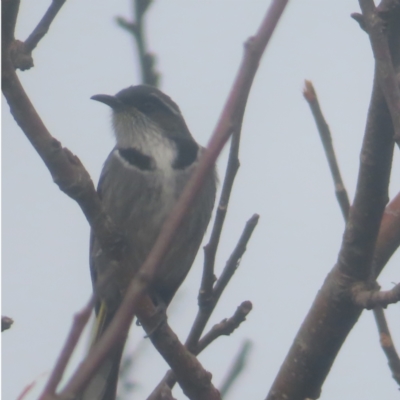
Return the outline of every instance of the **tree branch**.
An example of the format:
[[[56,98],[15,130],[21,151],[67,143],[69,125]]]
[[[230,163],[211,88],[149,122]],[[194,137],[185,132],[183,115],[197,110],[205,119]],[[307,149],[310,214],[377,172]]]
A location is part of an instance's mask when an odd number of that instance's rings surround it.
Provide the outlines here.
[[[287,3],[287,0],[274,0],[271,5],[256,35],[247,41],[243,61],[229,97],[216,128],[196,170],[184,190],[173,210],[163,226],[154,246],[144,263],[131,283],[120,306],[109,327],[76,372],[64,390],[63,395],[79,392],[98,364],[106,355],[115,344],[128,330],[136,310],[137,301],[144,292],[155,273],[156,267],[167,251],[174,235],[201,186],[204,179],[210,172],[217,158],[225,144],[237,126],[237,115],[241,115],[242,111],[246,104],[251,85],[258,67],[261,57]]]
[[[37,46],[40,40],[46,35],[49,30],[51,24],[58,13],[64,4],[66,0],[52,0],[52,2],[45,14],[39,23],[33,31],[28,37],[25,41],[25,50],[30,53],[31,53],[33,49]]]
[[[400,385],[400,359],[394,346],[387,322],[385,317],[384,312],[382,307],[377,307],[372,311],[374,311],[374,315],[379,332],[380,336],[380,340],[381,346],[387,358],[389,367],[392,372],[392,375],[396,382]]]
[[[137,316],[142,325],[155,347],[174,371],[178,381],[185,394],[191,399],[198,400],[220,400],[220,393],[213,386],[211,380],[212,375],[203,368],[195,356],[187,350],[166,322],[165,315],[160,315],[155,308],[155,307],[148,295],[140,300],[140,305],[137,310]]]
[[[218,281],[213,291],[212,302],[208,302],[208,307],[200,307],[185,344],[186,348],[193,354],[197,354],[205,348],[211,342],[209,338],[217,339],[208,333],[199,343],[200,338],[211,315],[223,291],[233,275],[237,268],[240,260],[245,252],[247,244],[257,224],[259,216],[255,214],[246,224],[243,232]],[[170,369],[148,398],[148,400],[153,400],[160,399],[160,397],[165,385],[171,388],[176,384],[176,378],[173,372]],[[251,309],[252,306],[250,302],[245,302],[237,309],[237,315],[233,319],[240,320],[240,314],[244,318]]]
[[[400,12],[400,0],[386,1],[384,5],[384,12],[380,12],[379,8],[376,8],[373,0],[358,0],[362,11],[363,27],[369,36],[376,64],[376,75],[390,112],[394,128],[395,133],[394,137],[399,147],[400,145],[400,90],[394,67],[393,68],[392,58],[386,34],[386,28],[388,23],[387,18],[390,18],[392,14]]]
[[[332,141],[331,133],[328,125],[322,113],[316,92],[311,81],[306,80],[303,94],[309,105],[319,132],[320,138],[323,145],[326,156],[334,183],[336,196],[343,215],[344,219],[347,220],[350,208],[350,204],[346,190],[340,173]]]
[[[321,388],[341,346],[363,310],[353,303],[351,294],[354,283],[367,282],[371,279],[373,253],[384,209],[388,195],[387,191],[392,161],[394,132],[388,108],[379,83],[378,74],[376,70],[372,96],[362,150],[359,175],[354,203],[350,211],[337,263],[327,277],[297,335],[267,397],[268,400],[287,398],[293,400],[308,398],[315,399],[319,397]],[[400,41],[397,33],[400,23],[394,19],[388,29],[393,60],[397,60]]]
[[[361,307],[369,310],[377,307],[381,307],[386,308],[390,304],[396,303],[400,301],[400,284],[397,284],[393,289],[386,291],[372,290],[368,288],[363,288],[361,284],[360,286],[356,285],[353,289],[353,300],[355,304]]]
[[[158,87],[160,78],[160,74],[155,69],[155,56],[148,51],[146,46],[143,23],[145,14],[148,8],[151,4],[153,0],[133,0],[134,16],[136,22],[131,22],[120,16],[116,17],[116,21],[119,26],[130,33],[132,35],[137,46],[139,61],[141,68],[141,79],[142,83]]]
[[[87,305],[79,312],[75,314],[74,321],[63,348],[58,358],[45,387],[39,399],[40,400],[51,400],[55,394],[57,387],[63,376],[65,370],[82,333],[91,315],[95,300],[94,296],[92,296]]]
[[[247,316],[252,309],[252,303],[249,301],[244,301],[237,309],[232,317],[223,320],[219,323],[214,325],[208,333],[204,335],[198,343],[194,354],[199,354],[211,343],[221,336],[229,336],[239,327],[241,323],[245,321]]]

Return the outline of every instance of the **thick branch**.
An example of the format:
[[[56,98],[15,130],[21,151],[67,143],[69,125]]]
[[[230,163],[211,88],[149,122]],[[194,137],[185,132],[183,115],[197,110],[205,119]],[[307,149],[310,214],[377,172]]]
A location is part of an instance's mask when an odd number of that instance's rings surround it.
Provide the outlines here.
[[[376,71],[372,96],[365,135],[362,149],[359,175],[354,203],[351,209],[337,263],[326,279],[300,329],[267,397],[268,400],[286,398],[291,400],[308,398],[315,399],[319,397],[322,385],[330,369],[341,346],[363,310],[352,302],[351,290],[355,282],[362,281],[367,282],[372,276],[372,257],[382,216],[388,195],[387,191],[392,161],[394,132],[389,111],[377,77],[378,72]],[[396,28],[392,31],[389,26],[388,32],[394,35],[391,41],[391,52],[398,54],[400,39]]]
[[[195,356],[187,350],[166,322],[165,316],[158,314],[152,301],[147,296],[141,300],[137,311],[137,315],[143,327],[149,336],[153,344],[173,370],[184,392],[190,399],[201,400],[205,400],[220,399],[220,394],[213,386],[211,380],[212,375],[209,372],[205,371]]]
[[[192,352],[192,354],[197,355],[201,353],[205,348],[222,335],[229,335],[233,333],[233,331],[239,327],[241,323],[245,321],[246,317],[252,308],[252,304],[248,301],[244,301],[237,309],[232,317],[224,320],[214,326],[209,333],[208,333],[201,339],[196,348]],[[161,381],[146,400],[156,400],[163,399],[163,393],[174,386],[176,382],[176,377],[173,371],[169,370]]]
[[[370,40],[376,64],[376,72],[379,83],[389,109],[392,119],[395,134],[394,136],[397,143],[400,147],[400,90],[394,67],[393,68],[392,58],[386,34],[386,27],[388,22],[386,18],[391,16],[391,13],[400,13],[400,1],[396,0],[391,1],[391,8],[388,1],[385,5],[385,12],[380,12],[375,6],[373,0],[359,0],[363,18],[363,27],[369,35]]]

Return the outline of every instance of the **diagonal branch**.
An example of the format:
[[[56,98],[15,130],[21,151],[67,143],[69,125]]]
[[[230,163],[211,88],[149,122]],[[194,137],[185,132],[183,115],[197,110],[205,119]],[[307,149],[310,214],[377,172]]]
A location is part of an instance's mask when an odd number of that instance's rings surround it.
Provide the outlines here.
[[[30,53],[31,53],[33,49],[37,46],[40,40],[46,35],[49,30],[51,24],[64,4],[66,0],[52,0],[52,2],[45,14],[39,23],[25,41],[25,50]]]
[[[311,81],[306,80],[303,94],[309,105],[318,129],[321,141],[323,145],[326,156],[334,183],[336,196],[342,212],[344,219],[347,220],[350,208],[350,204],[347,193],[341,175],[338,165],[332,141],[331,133],[328,125],[322,113],[316,92]]]
[[[387,18],[396,13],[400,13],[400,3],[398,0],[386,1],[384,5],[376,8],[373,0],[358,0],[362,11],[362,21],[363,27],[369,36],[376,64],[376,75],[390,112],[395,132],[394,137],[399,147],[400,145],[400,90],[399,85],[393,65],[392,58],[386,33],[386,28],[388,23]]]
[[[237,126],[237,115],[241,115],[242,111],[245,107],[250,89],[262,55],[287,4],[288,0],[274,0],[271,5],[256,35],[247,41],[245,48],[245,54],[233,87],[216,128],[196,170],[184,190],[172,212],[162,228],[154,246],[147,258],[130,285],[118,310],[109,327],[73,376],[61,394],[66,395],[79,392],[83,387],[95,369],[119,339],[126,335],[134,315],[137,310],[137,303],[152,279],[158,264],[168,249],[175,233],[199,190],[205,177],[211,170],[222,149]]]

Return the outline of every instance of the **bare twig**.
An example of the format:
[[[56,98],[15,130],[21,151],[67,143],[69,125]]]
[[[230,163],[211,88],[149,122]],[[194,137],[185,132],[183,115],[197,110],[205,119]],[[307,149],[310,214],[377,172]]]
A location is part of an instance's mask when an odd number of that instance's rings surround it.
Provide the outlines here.
[[[195,349],[203,331],[222,293],[234,274],[245,251],[246,251],[246,247],[257,224],[260,217],[256,214],[248,220],[241,236],[234,250],[229,258],[223,271],[216,283],[212,295],[212,301],[208,303],[208,307],[200,307],[194,323],[185,344],[190,350]]]
[[[248,357],[253,343],[249,339],[243,342],[241,347],[236,357],[231,366],[227,376],[222,384],[220,390],[221,396],[224,400],[232,387],[234,382],[236,381],[238,377],[245,368],[248,361]]]
[[[55,394],[57,387],[61,380],[68,363],[84,329],[91,315],[94,304],[94,297],[92,296],[88,303],[80,312],[75,314],[74,321],[63,348],[52,371],[48,381],[39,399],[40,400],[45,400],[50,398]]]
[[[1,330],[2,332],[11,328],[11,327],[14,322],[12,318],[6,316],[2,316],[1,319]]]
[[[385,308],[390,304],[396,303],[400,301],[400,284],[397,284],[393,289],[386,291],[372,290],[368,288],[365,289],[356,285],[353,289],[353,299],[354,303],[361,307],[369,310],[379,306]]]
[[[30,53],[37,46],[39,42],[47,33],[49,29],[51,24],[58,13],[64,4],[66,0],[52,0],[52,2],[45,14],[39,23],[33,31],[24,42],[25,46],[25,50]]]
[[[303,94],[309,105],[315,120],[328,162],[334,183],[336,196],[342,212],[344,219],[347,220],[350,208],[350,204],[346,190],[340,173],[332,141],[331,133],[328,125],[322,113],[315,90],[311,81],[306,80]]]
[[[185,345],[193,354],[197,354],[210,343],[206,336],[213,337],[208,334],[199,342],[200,338],[211,315],[224,289],[233,275],[237,268],[238,264],[246,249],[247,244],[257,224],[259,216],[254,214],[247,223],[241,236],[220,277],[218,280],[212,295],[212,302],[208,302],[208,308],[200,307],[187,339]],[[170,369],[148,398],[148,400],[160,399],[164,384],[172,388],[176,382],[176,377]],[[251,307],[251,302],[245,302],[238,308],[237,313],[233,320],[238,320],[241,314],[244,319]]]
[[[369,35],[371,45],[375,59],[376,67],[376,75],[390,112],[395,132],[394,137],[399,147],[400,145],[400,92],[399,85],[393,65],[392,58],[386,33],[387,29],[387,19],[392,13],[399,12],[400,4],[399,0],[385,1],[385,8],[384,12],[380,12],[379,8],[376,8],[373,0],[359,0],[360,7],[362,11],[363,28]]]
[[[114,345],[128,330],[136,310],[136,303],[145,290],[154,275],[157,265],[168,249],[176,231],[183,220],[189,207],[200,188],[204,179],[210,172],[218,156],[237,125],[237,115],[241,115],[246,103],[250,89],[262,55],[286,5],[289,0],[274,0],[271,5],[256,35],[247,41],[243,61],[229,97],[216,128],[195,172],[185,188],[183,193],[163,226],[154,246],[147,258],[130,285],[120,306],[109,327],[84,361],[75,373],[63,392],[64,395],[79,392],[92,374],[95,369]]]
[[[122,17],[117,17],[116,21],[119,26],[127,31],[132,35],[137,46],[138,53],[141,69],[142,83],[158,87],[160,78],[160,74],[155,69],[155,56],[149,52],[148,52],[145,39],[143,23],[145,14],[148,8],[151,4],[153,0],[132,0],[133,2],[134,14],[135,22],[131,22]]]
[[[232,317],[223,320],[219,323],[213,326],[209,332],[203,336],[199,342],[195,351],[196,355],[203,351],[207,346],[221,336],[229,336],[239,327],[241,323],[245,321],[247,316],[252,309],[252,303],[249,301],[244,301],[237,309]]]
[[[375,79],[361,156],[360,168],[355,198],[350,212],[337,262],[319,291],[309,312],[298,332],[291,348],[267,396],[267,400],[274,400],[286,397],[292,399],[318,398],[323,384],[341,346],[363,310],[353,303],[351,294],[354,282],[367,282],[371,278],[373,253],[384,209],[388,196],[388,187],[393,151],[393,140],[394,132],[389,111],[377,77]],[[396,70],[399,66],[400,37],[397,33],[400,23],[395,18],[388,27],[389,42]]]
[[[400,385],[400,359],[398,354],[395,348],[382,307],[377,307],[373,310],[380,337],[380,342],[383,350],[387,358],[389,367],[396,382]]]
[[[240,139],[243,115],[242,113],[237,129],[233,132],[231,142],[229,157],[222,189],[219,202],[209,243],[204,248],[204,263],[202,280],[198,298],[200,308],[204,307],[207,308],[212,300],[213,290],[213,286],[215,281],[214,268],[216,254],[228,207],[230,196],[235,178],[240,165],[238,154],[239,154]]]

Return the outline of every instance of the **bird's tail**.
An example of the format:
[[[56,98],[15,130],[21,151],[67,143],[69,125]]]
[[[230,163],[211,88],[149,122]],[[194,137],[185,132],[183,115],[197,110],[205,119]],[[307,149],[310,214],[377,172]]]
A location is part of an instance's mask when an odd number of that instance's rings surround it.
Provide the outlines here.
[[[119,371],[120,364],[125,343],[125,339],[119,344],[117,344],[104,360],[94,375],[89,381],[79,400],[115,400],[116,395]],[[95,326],[93,332],[91,347],[97,342],[108,326],[112,318],[114,313],[109,311],[105,302],[102,302],[97,313]]]

